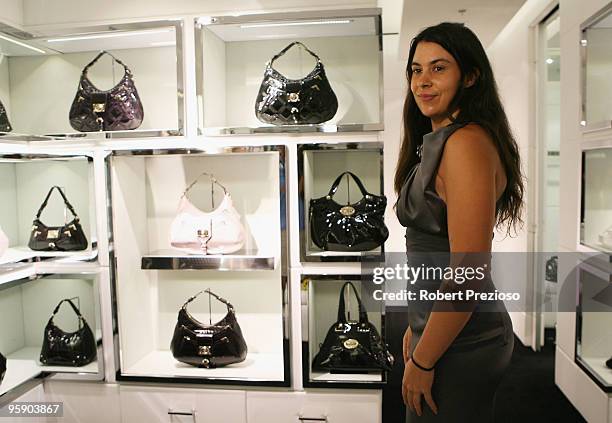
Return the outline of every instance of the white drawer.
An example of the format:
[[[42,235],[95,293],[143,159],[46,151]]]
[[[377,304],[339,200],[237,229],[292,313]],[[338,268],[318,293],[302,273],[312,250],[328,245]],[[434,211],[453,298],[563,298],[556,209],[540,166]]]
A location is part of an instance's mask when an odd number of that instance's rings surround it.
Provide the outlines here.
[[[247,392],[247,414],[249,423],[382,423],[382,398],[379,392],[369,393],[361,392],[349,393],[316,393],[294,392],[289,393],[265,392]]]
[[[44,383],[45,401],[58,401],[64,403],[63,412],[63,417],[59,418],[47,418],[46,423],[120,423],[119,396],[119,390],[117,385],[97,383],[79,383],[63,381],[50,381]]]
[[[200,390],[188,388],[154,388],[130,386],[121,386],[120,391],[122,423],[132,423],[137,422],[158,423],[246,423],[245,391]]]

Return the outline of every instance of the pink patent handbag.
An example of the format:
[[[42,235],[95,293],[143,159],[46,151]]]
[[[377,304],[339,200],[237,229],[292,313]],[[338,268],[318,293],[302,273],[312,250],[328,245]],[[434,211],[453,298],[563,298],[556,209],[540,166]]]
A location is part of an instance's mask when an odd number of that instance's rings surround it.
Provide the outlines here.
[[[9,242],[8,238],[0,226],[0,257],[4,255],[8,248]]]
[[[243,248],[246,236],[244,227],[241,222],[240,215],[233,206],[231,196],[224,186],[219,183],[212,174],[203,173],[192,183],[187,187],[180,200],[177,214],[171,225],[170,234],[170,246],[192,254],[231,254]],[[198,181],[201,176],[209,176],[211,181],[212,193],[214,196],[214,186],[217,185],[223,189],[224,197],[216,209],[213,202],[213,212],[203,212],[192,204],[187,197],[187,193]]]

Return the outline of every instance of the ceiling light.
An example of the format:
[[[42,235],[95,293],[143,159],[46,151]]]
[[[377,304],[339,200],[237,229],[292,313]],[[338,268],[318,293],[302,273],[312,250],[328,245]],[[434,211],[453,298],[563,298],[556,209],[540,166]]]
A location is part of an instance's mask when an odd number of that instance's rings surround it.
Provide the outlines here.
[[[547,58],[546,61],[547,64],[553,64],[554,62],[555,61],[551,58]]]
[[[315,25],[338,24],[347,24],[352,22],[352,20],[347,19],[345,20],[325,20],[309,21],[287,22],[272,23],[250,24],[240,25],[240,29],[253,28],[277,27],[292,26],[300,26]]]
[[[27,44],[21,42],[10,38],[0,34],[0,39],[2,39],[31,50],[35,51],[42,54],[46,54],[46,52],[45,51]]]
[[[83,40],[99,39],[132,36],[153,34],[171,32],[175,29],[159,29],[161,30],[144,31],[130,32],[126,32],[108,33],[87,35],[71,37],[66,37],[50,39],[47,40],[48,43],[61,42]]]
[[[587,40],[586,39],[582,39],[581,41],[581,45],[584,46],[588,45],[587,44]]]
[[[175,41],[162,41],[160,42],[153,42],[149,44],[154,47],[156,47],[173,46],[177,45]]]

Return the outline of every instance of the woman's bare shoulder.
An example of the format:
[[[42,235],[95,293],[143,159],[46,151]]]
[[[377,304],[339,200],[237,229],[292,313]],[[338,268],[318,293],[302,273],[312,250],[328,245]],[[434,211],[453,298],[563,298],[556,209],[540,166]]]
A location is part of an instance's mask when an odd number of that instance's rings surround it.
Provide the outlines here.
[[[445,146],[442,161],[442,166],[445,162],[463,166],[469,166],[477,164],[484,166],[488,164],[494,164],[498,159],[497,149],[491,136],[481,125],[470,123],[454,132],[449,138]]]

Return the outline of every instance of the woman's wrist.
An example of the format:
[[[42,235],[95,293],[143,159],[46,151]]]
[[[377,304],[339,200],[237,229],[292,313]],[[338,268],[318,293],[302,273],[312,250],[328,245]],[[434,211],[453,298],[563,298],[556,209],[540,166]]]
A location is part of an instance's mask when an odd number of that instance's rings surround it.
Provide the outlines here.
[[[435,366],[436,365],[430,366],[432,367],[427,367],[421,364],[416,360],[415,359],[414,352],[411,357],[411,360],[416,367],[423,371],[427,371],[428,372],[434,370]]]

